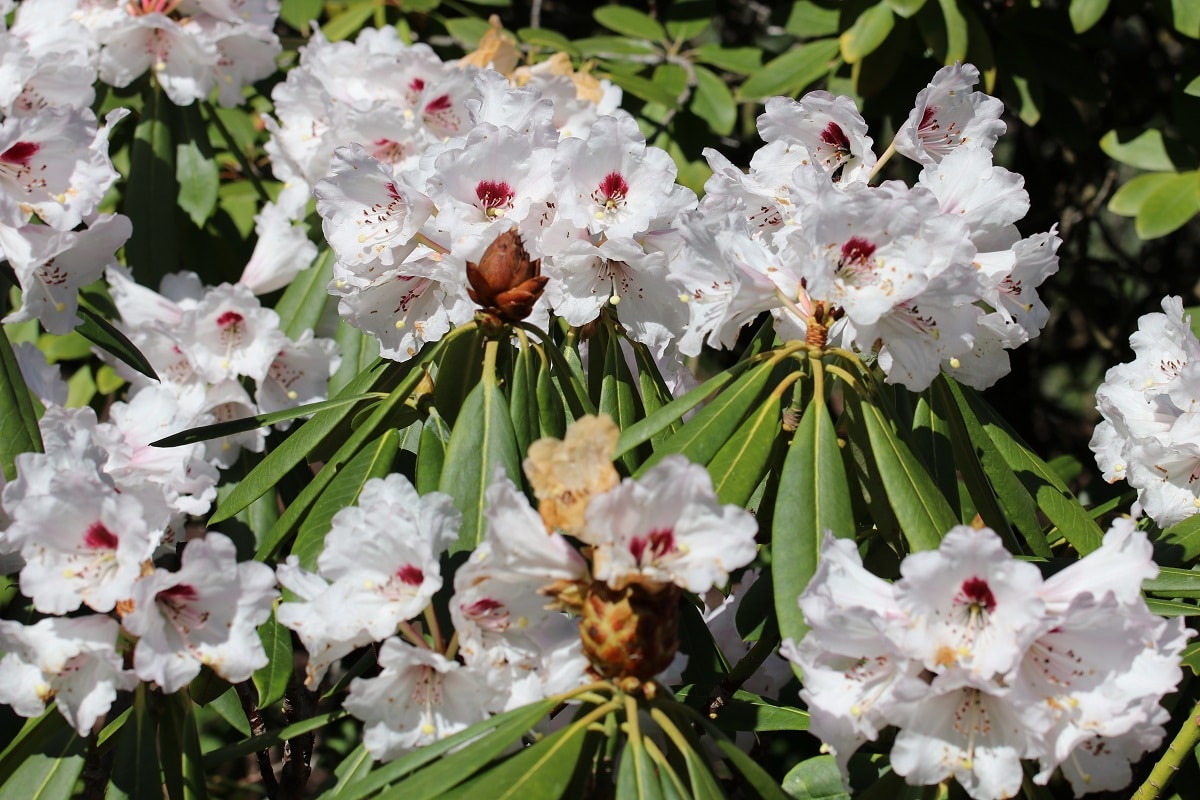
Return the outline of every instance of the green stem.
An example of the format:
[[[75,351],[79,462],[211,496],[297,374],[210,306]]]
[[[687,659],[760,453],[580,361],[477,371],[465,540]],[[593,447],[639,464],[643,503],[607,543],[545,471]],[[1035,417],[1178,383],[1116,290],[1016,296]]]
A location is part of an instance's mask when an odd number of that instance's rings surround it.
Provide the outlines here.
[[[643,746],[638,718],[638,709],[636,699],[630,695],[625,695],[624,699],[628,745],[633,751],[633,761],[636,779],[635,784],[639,790],[645,785],[646,777],[643,773],[640,751]]]
[[[1191,709],[1181,729],[1172,742],[1163,757],[1156,763],[1147,779],[1133,796],[1131,800],[1154,800],[1168,787],[1180,767],[1182,760],[1192,753],[1200,739],[1200,702]]]

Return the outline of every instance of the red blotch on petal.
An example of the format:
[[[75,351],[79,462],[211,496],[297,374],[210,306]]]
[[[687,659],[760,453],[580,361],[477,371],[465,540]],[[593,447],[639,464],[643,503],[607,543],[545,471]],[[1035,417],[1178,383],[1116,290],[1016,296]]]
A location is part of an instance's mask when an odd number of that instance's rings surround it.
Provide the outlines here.
[[[962,587],[963,594],[971,604],[980,606],[988,612],[993,611],[996,605],[994,596],[990,589],[986,580],[978,577],[972,577],[963,582]]]
[[[18,165],[24,167],[28,167],[32,158],[40,149],[40,145],[34,142],[26,142],[22,141],[16,143],[0,155],[0,162]]]
[[[216,323],[219,327],[224,328],[239,324],[244,320],[243,314],[230,310],[224,312],[217,317]]]
[[[424,581],[424,575],[422,570],[417,566],[410,564],[406,564],[397,569],[396,576],[404,583],[411,586],[418,586]]]
[[[84,542],[87,547],[93,549],[116,549],[118,545],[118,537],[113,533],[102,523],[98,521],[91,524],[84,533]]]
[[[864,239],[856,236],[849,239],[842,247],[841,253],[843,264],[860,264],[864,263],[872,256],[876,249],[875,245]]]

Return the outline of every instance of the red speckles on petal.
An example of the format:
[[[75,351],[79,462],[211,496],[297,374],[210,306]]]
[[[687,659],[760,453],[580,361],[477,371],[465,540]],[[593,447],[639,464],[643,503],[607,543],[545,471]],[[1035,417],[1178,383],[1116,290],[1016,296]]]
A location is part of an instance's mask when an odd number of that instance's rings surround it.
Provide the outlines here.
[[[639,564],[650,563],[668,554],[674,550],[674,537],[672,529],[658,529],[651,531],[646,537],[634,537],[630,544],[630,551],[634,558]]]
[[[841,248],[841,262],[843,266],[862,265],[868,261],[876,250],[876,246],[862,237],[851,237]]]
[[[102,523],[98,521],[91,524],[84,533],[84,543],[86,547],[93,549],[108,549],[115,550],[118,545],[118,537]]]
[[[990,613],[994,610],[996,603],[994,596],[986,580],[978,577],[971,577],[963,582],[961,589],[962,594],[967,601],[973,605],[977,606]]]
[[[229,310],[222,313],[217,317],[216,322],[217,326],[221,328],[227,328],[238,325],[244,321],[244,316],[236,311]]]
[[[475,192],[481,208],[490,216],[496,216],[504,209],[510,206],[515,194],[512,188],[504,181],[483,180],[477,184]]]
[[[159,591],[155,596],[156,602],[173,605],[195,601],[199,596],[195,588],[188,584],[178,584]]]
[[[411,586],[420,586],[424,579],[424,572],[418,567],[411,564],[404,564],[397,570],[396,575],[402,583]]]
[[[624,200],[629,190],[628,183],[619,172],[614,171],[607,174],[601,182],[599,189],[601,194],[605,199],[618,202]]]
[[[846,153],[850,151],[850,145],[849,140],[845,133],[840,126],[831,121],[822,131],[819,137],[821,141],[830,147],[840,152]]]
[[[40,149],[40,144],[33,142],[17,142],[0,155],[0,162],[17,165],[23,167],[29,167],[31,159]]]
[[[434,115],[448,110],[452,107],[452,102],[448,94],[442,94],[427,103],[424,110],[426,114]]]

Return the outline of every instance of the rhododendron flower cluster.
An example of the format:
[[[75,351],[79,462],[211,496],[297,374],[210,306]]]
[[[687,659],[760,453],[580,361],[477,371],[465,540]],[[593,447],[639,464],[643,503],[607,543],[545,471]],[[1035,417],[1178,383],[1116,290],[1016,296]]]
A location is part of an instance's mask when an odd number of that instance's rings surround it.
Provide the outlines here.
[[[677,609],[679,588],[706,593],[754,558],[756,525],[747,511],[717,504],[706,470],[678,457],[665,459],[637,480],[618,481],[611,459],[617,431],[608,417],[585,417],[570,427],[565,440],[542,439],[531,447],[526,472],[542,501],[536,511],[511,480],[499,473],[486,492],[486,535],[454,576],[454,593],[449,602],[453,636],[440,628],[429,602],[442,585],[441,555],[456,540],[461,516],[448,496],[436,491],[421,497],[402,475],[367,481],[356,505],[337,512],[313,574],[294,555],[278,568],[279,581],[296,598],[279,606],[278,621],[297,632],[309,655],[306,684],[315,688],[332,664],[359,647],[380,641],[380,676],[353,680],[345,707],[367,724],[364,742],[375,759],[391,759],[411,748],[434,742],[486,717],[580,686],[595,676],[622,678],[632,687],[647,684],[674,662],[678,633],[662,622],[678,612],[658,608],[663,603]],[[594,599],[599,592],[636,590],[652,600],[643,610],[659,612],[631,624],[620,637],[606,633],[604,615],[623,612]],[[653,626],[664,650],[653,650],[628,632]],[[562,535],[565,531],[592,547],[587,559]],[[572,481],[573,490],[564,491],[562,478]],[[555,501],[568,497],[569,508]]]
[[[1123,479],[1138,490],[1138,504],[1162,528],[1179,522],[1200,511],[1200,426],[1200,341],[1193,332],[1179,296],[1162,299],[1162,313],[1151,313],[1139,318],[1138,329],[1130,338],[1135,360],[1109,368],[1103,384],[1096,391],[1097,407],[1104,420],[1097,425],[1090,445],[1105,478],[1111,483]]]
[[[731,347],[741,327],[766,310],[773,314],[780,335],[876,356],[889,381],[922,391],[945,366],[960,381],[984,389],[1008,371],[1007,351],[1036,336],[1049,315],[1035,288],[1057,269],[1055,231],[1023,237],[1015,226],[1030,207],[1021,177],[993,164],[991,150],[1004,126],[1000,101],[972,90],[979,72],[971,65],[954,65],[937,72],[882,160],[875,156],[865,122],[849,99],[815,91],[800,99],[771,98],[757,125],[766,144],[753,156],[747,173],[711,149],[705,152],[714,172],[699,210],[678,222],[687,246],[675,253],[669,268],[681,287],[691,315],[678,347],[686,354],[697,354],[702,344]],[[894,150],[924,166],[915,186],[896,181],[870,183]]]
[[[783,651],[804,674],[802,695],[812,714],[811,730],[822,738],[844,769],[853,752],[890,725],[898,728],[891,754],[892,767],[912,785],[927,785],[954,778],[977,800],[1012,797],[1021,790],[1023,758],[1039,761],[1035,781],[1044,784],[1059,767],[1077,794],[1123,788],[1131,781],[1130,762],[1161,743],[1168,714],[1158,703],[1181,680],[1180,653],[1191,633],[1180,618],[1165,620],[1150,613],[1141,595],[1142,582],[1158,574],[1147,537],[1127,519],[1116,521],[1097,550],[1046,579],[1034,564],[1014,560],[993,530],[959,526],[948,532],[938,550],[912,554],[901,563],[901,579],[892,585],[866,571],[853,541],[826,536],[817,573],[801,597],[800,606],[812,631],[799,643],[785,641]]]

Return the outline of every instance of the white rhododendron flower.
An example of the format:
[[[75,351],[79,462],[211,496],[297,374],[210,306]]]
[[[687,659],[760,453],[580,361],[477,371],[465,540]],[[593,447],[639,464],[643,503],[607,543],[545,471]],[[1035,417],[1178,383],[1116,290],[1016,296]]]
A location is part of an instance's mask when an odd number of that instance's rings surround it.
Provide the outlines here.
[[[120,626],[108,616],[89,615],[71,618],[51,617],[27,626],[8,620],[0,620],[0,699],[22,717],[37,717],[45,711],[46,704],[52,700],[68,723],[82,736],[88,736],[97,722],[107,714],[119,691],[134,689],[138,677],[123,668],[122,658],[116,649]]]
[[[936,164],[958,148],[982,148],[990,151],[1007,126],[999,118],[1003,111],[1003,104],[997,99],[971,89],[979,82],[979,71],[974,65],[957,63],[939,70],[927,87],[918,94],[916,104],[905,123],[897,133],[895,143],[897,152],[923,164]]]
[[[225,535],[209,531],[203,538],[190,541],[183,549],[180,569],[173,572],[159,568],[133,585],[132,608],[123,617],[121,625],[138,639],[134,654],[134,670],[142,680],[155,682],[165,693],[173,693],[194,679],[204,664],[230,683],[243,681],[269,662],[256,629],[270,616],[277,595],[274,573],[267,565],[253,561],[238,563],[234,543]]]
[[[1117,520],[1097,550],[1045,581],[1035,565],[1014,560],[993,531],[960,526],[947,533],[939,550],[910,554],[901,565],[902,579],[892,586],[866,571],[852,542],[826,536],[817,572],[799,601],[811,630],[801,643],[786,641],[781,649],[803,673],[802,697],[810,704],[811,729],[831,747],[844,771],[849,756],[865,741],[875,741],[886,726],[898,727],[890,763],[912,785],[931,785],[954,777],[973,799],[984,800],[1016,796],[1023,779],[1022,759],[1040,761],[1036,782],[1044,785],[1060,765],[1078,794],[1124,787],[1131,778],[1129,763],[1160,743],[1167,714],[1158,704],[1181,680],[1180,654],[1190,634],[1179,617],[1168,621],[1151,615],[1140,594],[1141,582],[1157,574],[1148,540],[1127,521]]]
[[[1140,317],[1138,330],[1129,338],[1135,354],[1134,361],[1110,368],[1096,394],[1097,408],[1104,419],[1096,428],[1090,445],[1105,478],[1111,482],[1125,478],[1138,492],[1138,504],[1160,527],[1169,527],[1200,511],[1200,439],[1196,435],[1200,420],[1200,341],[1192,331],[1180,297],[1163,298],[1161,312]]]

